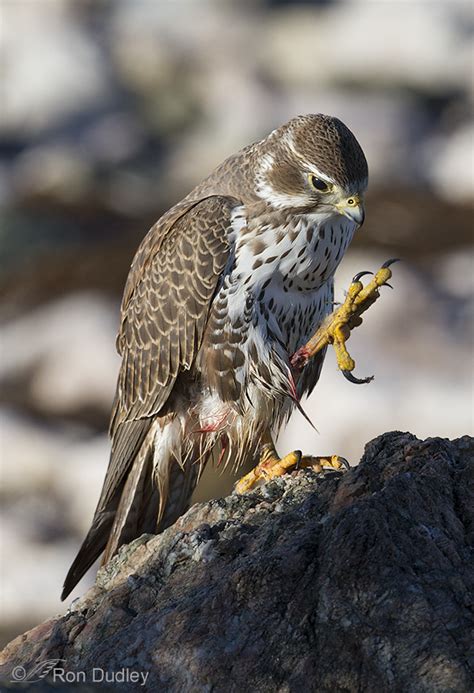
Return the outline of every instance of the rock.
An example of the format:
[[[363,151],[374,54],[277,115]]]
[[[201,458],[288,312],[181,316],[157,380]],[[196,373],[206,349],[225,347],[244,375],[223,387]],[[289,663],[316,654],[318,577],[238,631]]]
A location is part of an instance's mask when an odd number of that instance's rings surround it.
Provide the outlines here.
[[[82,684],[93,685],[92,672],[129,677],[115,680],[121,690],[138,690],[138,683],[131,683],[131,674],[146,676],[146,689],[173,691],[294,691],[408,691],[412,693],[471,692],[474,682],[473,613],[474,573],[468,550],[474,538],[473,439],[466,437],[452,441],[436,438],[421,441],[408,433],[393,432],[369,442],[360,465],[341,476],[335,473],[321,477],[308,470],[284,476],[249,494],[196,505],[173,526],[158,536],[145,535],[122,549],[117,557],[98,574],[97,584],[62,617],[48,621],[10,643],[1,654],[2,676],[8,681],[16,667],[23,666],[26,677],[38,661],[59,660],[47,680],[61,683],[66,672]]]

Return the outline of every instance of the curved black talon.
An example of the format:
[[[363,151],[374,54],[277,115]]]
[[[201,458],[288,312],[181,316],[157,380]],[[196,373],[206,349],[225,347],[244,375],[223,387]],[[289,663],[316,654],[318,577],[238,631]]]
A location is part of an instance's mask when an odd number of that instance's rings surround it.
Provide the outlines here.
[[[394,258],[388,260],[382,264],[382,268],[387,268],[389,267],[396,262],[400,261],[400,258]]]
[[[386,282],[380,286],[385,286],[390,288],[393,289],[393,287],[390,283]]]
[[[348,381],[354,384],[366,384],[370,382],[374,379],[374,376],[370,376],[366,378],[360,379],[353,375],[351,371],[346,370],[342,370],[341,372]]]
[[[351,468],[351,466],[347,459],[341,456],[338,456],[339,462],[340,460],[343,466],[346,470],[350,470]]]
[[[298,450],[295,450],[294,453],[298,455],[298,458],[294,468],[294,471],[296,471],[300,469],[300,467],[302,456],[302,452]]]
[[[366,275],[373,275],[373,272],[369,271],[361,271],[354,276],[352,280],[352,283],[356,283],[356,282],[360,281],[361,277],[365,276]]]

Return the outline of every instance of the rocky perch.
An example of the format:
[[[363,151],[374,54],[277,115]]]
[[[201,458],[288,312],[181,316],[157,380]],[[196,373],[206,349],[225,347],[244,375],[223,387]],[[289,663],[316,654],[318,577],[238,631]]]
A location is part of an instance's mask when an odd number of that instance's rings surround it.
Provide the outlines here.
[[[1,658],[3,680],[21,679],[45,660],[61,660],[42,682],[30,687],[34,690],[67,689],[61,669],[86,690],[99,690],[107,683],[93,679],[93,671],[108,672],[111,689],[181,692],[277,691],[354,692],[471,693],[474,688],[474,564],[471,551],[474,537],[474,440],[466,437],[453,441],[436,438],[421,441],[409,433],[386,433],[368,444],[360,464],[344,474],[333,473],[323,476],[304,470],[282,477],[245,496],[234,495],[192,507],[175,525],[158,536],[146,535],[124,548],[108,567],[99,573],[97,584],[64,616],[49,621],[20,636],[6,647]]]

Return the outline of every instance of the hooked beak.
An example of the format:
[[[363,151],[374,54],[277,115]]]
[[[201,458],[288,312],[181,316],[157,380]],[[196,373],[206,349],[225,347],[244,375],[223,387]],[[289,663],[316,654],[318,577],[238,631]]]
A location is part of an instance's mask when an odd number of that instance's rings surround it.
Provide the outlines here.
[[[336,207],[338,212],[353,221],[359,226],[363,224],[365,217],[364,203],[360,195],[354,195],[340,202]]]

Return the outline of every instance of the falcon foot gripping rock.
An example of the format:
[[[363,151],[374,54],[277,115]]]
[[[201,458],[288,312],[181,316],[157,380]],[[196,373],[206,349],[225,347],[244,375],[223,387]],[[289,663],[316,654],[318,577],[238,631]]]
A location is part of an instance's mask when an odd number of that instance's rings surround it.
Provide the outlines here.
[[[302,455],[301,451],[297,450],[293,451],[281,458],[278,455],[273,444],[264,445],[260,459],[259,464],[237,482],[234,488],[237,493],[241,494],[250,490],[262,482],[264,483],[276,477],[282,476],[289,472],[304,468],[311,469],[317,473],[322,473],[329,469],[335,470],[341,472],[351,467],[346,459],[338,455],[322,456],[318,456]]]
[[[316,456],[310,455],[302,455],[301,450],[294,450],[283,457],[279,457],[269,431],[266,433],[264,445],[262,445],[259,463],[247,474],[237,481],[234,488],[237,493],[244,493],[278,476],[282,476],[297,469],[310,469],[319,474],[331,469],[342,472],[350,468],[349,462],[344,458],[337,455]]]

